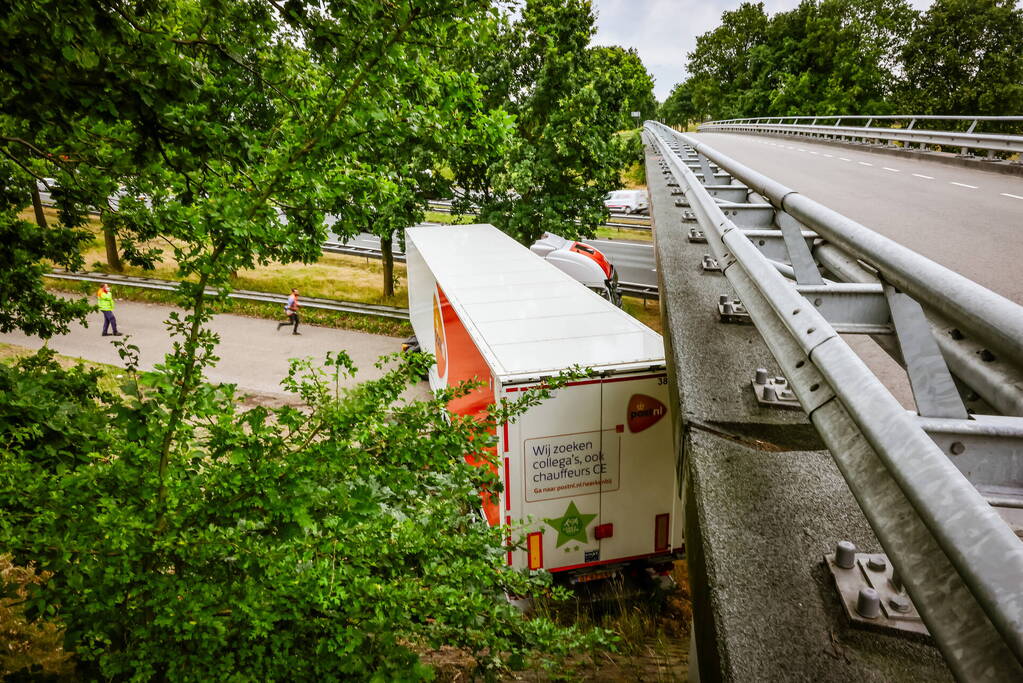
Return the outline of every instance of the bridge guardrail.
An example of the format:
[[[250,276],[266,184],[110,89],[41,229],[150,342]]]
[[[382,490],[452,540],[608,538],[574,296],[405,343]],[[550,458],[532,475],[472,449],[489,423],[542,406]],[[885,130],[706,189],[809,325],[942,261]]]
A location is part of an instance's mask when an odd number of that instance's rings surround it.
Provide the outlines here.
[[[981,335],[1019,368],[1023,365],[1023,308],[722,155],[711,147],[659,124],[648,122],[645,130],[683,192],[691,217],[699,223],[711,252],[779,364],[801,404],[822,437],[954,674],[962,680],[1016,680],[1023,676],[1023,543],[991,505],[1001,503],[1020,508],[1022,491],[994,486],[986,498],[945,453],[960,454],[968,447],[978,463],[1019,485],[1023,460],[1023,419],[968,414],[916,297],[973,334]],[[875,335],[880,323],[889,324],[910,377],[919,415],[907,412],[842,339],[835,327],[852,322]],[[777,211],[774,246],[782,243],[789,262],[785,270],[761,251],[771,242],[765,230],[743,230],[739,203],[723,200],[716,180],[703,185],[693,169],[701,169],[703,178],[713,178],[712,162],[742,183],[733,189],[757,192],[772,203],[753,205]],[[824,281],[816,262],[831,261],[830,275],[876,276],[872,287]],[[982,431],[992,438],[985,446],[971,437]],[[810,250],[826,239],[833,253]],[[887,307],[887,315],[878,317],[877,303]]]
[[[778,134],[846,141],[881,142],[900,142],[906,145],[957,147],[964,151],[968,149],[987,151],[989,159],[997,152],[1023,154],[1023,135],[978,132],[976,129],[981,122],[1023,123],[1023,117],[1010,117],[911,115],[856,116],[833,116],[761,117],[712,121],[700,124],[700,131]],[[967,131],[915,129],[919,121],[971,122]],[[905,127],[871,127],[872,122],[909,122]],[[867,120],[864,125],[841,125],[843,121]]]

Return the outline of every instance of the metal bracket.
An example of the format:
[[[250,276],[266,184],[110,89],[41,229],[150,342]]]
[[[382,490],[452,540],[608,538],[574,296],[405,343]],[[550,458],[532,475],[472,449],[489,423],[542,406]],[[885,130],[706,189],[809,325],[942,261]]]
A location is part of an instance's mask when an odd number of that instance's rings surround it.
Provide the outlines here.
[[[809,246],[803,236],[803,225],[798,222],[785,212],[781,211],[776,214],[776,221],[782,233],[788,256],[796,276],[796,283],[810,285],[823,285],[823,279],[811,253]]]
[[[814,305],[837,332],[848,334],[890,334],[894,331],[890,321],[889,307],[879,284],[860,284],[834,283],[826,285],[797,285],[796,289],[809,301]]]
[[[780,408],[801,410],[802,406],[784,376],[769,377],[767,369],[757,368],[752,384],[753,390],[759,405]]]
[[[718,261],[712,256],[708,254],[704,254],[702,260],[702,269],[705,271],[712,271],[721,272],[721,267]]]
[[[834,580],[847,616],[854,625],[929,636],[929,632],[886,555],[878,554],[857,553],[854,545],[846,540],[839,543],[835,553],[824,556],[824,560]]]
[[[921,416],[968,419],[968,413],[935,339],[930,325],[919,303],[911,297],[898,291],[890,285],[884,284],[884,292],[889,304],[892,318],[918,412]]]
[[[688,241],[692,243],[706,243],[707,241],[703,231],[695,227],[688,230]],[[683,212],[683,220],[686,220],[686,213],[692,213],[690,212]]]
[[[742,231],[751,241],[768,259],[783,262],[788,262],[789,256],[784,237],[781,231],[773,229],[754,229]],[[802,231],[802,238],[809,246],[818,235],[811,231]]]
[[[720,295],[717,305],[720,321],[724,323],[743,324],[752,324],[751,317],[741,302],[727,295]]]
[[[1023,509],[1023,472],[1023,418],[1004,416],[974,415],[968,420],[927,417],[917,417],[918,423],[966,477],[988,500],[990,504]]]

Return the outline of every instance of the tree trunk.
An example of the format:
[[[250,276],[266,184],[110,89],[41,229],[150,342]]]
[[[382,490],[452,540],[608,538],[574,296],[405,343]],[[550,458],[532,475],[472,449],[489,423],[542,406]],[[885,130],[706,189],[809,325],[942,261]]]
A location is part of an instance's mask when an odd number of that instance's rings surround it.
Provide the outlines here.
[[[103,229],[107,263],[110,268],[118,272],[123,271],[123,265],[120,258],[117,247],[116,238],[114,232],[111,228],[104,226]]]
[[[46,217],[44,212],[38,187],[33,182],[32,189],[32,200],[36,221],[38,226],[44,229],[48,228]]]
[[[383,292],[385,297],[394,297],[394,278],[393,241],[393,237],[389,234],[386,238],[381,237],[380,242],[382,254],[383,270]]]

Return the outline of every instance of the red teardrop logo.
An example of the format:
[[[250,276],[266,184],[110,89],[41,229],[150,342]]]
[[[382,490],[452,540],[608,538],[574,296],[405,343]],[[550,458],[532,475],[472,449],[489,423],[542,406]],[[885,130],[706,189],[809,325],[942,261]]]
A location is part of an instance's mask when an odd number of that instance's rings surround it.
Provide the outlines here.
[[[627,422],[630,433],[638,433],[657,423],[667,412],[665,405],[655,398],[641,394],[635,394],[629,399],[627,411]]]

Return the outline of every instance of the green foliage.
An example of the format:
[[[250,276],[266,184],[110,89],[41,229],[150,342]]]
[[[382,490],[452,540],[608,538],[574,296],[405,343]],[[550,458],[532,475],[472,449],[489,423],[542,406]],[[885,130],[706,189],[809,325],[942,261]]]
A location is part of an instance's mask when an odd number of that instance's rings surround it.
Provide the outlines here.
[[[59,614],[87,679],[413,679],[430,677],[415,652],[444,643],[470,651],[484,673],[534,650],[554,655],[599,637],[524,619],[503,600],[505,593],[528,594],[534,587],[527,577],[501,569],[503,532],[476,520],[480,488],[500,486],[485,468],[468,467],[463,457],[490,443],[490,430],[528,405],[496,407],[488,421],[462,420],[443,410],[451,391],[425,403],[404,403],[397,398],[429,361],[416,355],[402,360],[383,378],[338,395],[335,375],[354,371],[344,355],[328,359],[326,374],[300,364],[285,384],[308,404],[308,410],[242,410],[231,386],[208,386],[202,373],[216,361],[217,336],[206,326],[221,297],[207,297],[207,286],[225,292],[233,272],[259,265],[317,260],[325,233],[324,214],[336,215],[335,232],[362,229],[368,216],[401,217],[427,185],[426,165],[440,149],[504,146],[511,120],[501,107],[480,107],[476,77],[451,57],[476,49],[494,28],[489,9],[469,0],[356,0],[340,3],[162,0],[136,4],[15,0],[0,9],[0,48],[8,58],[0,75],[0,151],[4,155],[2,216],[14,216],[35,177],[57,178],[60,219],[48,234],[8,220],[4,227],[14,269],[0,272],[11,323],[40,332],[86,310],[39,304],[39,258],[72,263],[88,206],[100,209],[104,226],[116,232],[128,262],[145,267],[167,248],[178,265],[180,306],[165,322],[174,346],[153,374],[137,373],[137,348],[119,346],[130,377],[120,398],[96,392],[86,371],[60,371],[43,357],[21,365],[0,397],[6,439],[0,463],[0,543],[20,561],[34,560],[53,576],[31,598],[29,616]],[[519,137],[495,188],[503,193],[557,169],[573,193],[563,204],[590,210],[616,170],[613,124],[591,82],[570,92],[564,107],[559,89],[580,72],[592,21],[588,3],[577,3],[575,15],[550,4],[524,14],[531,54],[547,60],[536,73],[545,83],[515,109]],[[590,132],[582,153],[560,141],[578,124]],[[607,163],[597,175],[576,176],[597,157]]]
[[[763,3],[744,3],[736,10],[723,12],[721,26],[697,38],[697,48],[690,54],[687,69],[691,76],[669,113],[678,118],[691,115],[683,100],[690,96],[697,117],[726,118],[775,115],[822,115],[846,113],[885,113],[892,108],[892,97],[898,86],[899,61],[898,56],[916,14],[905,0],[803,0],[796,9],[767,16]],[[672,113],[676,106],[681,114]]]
[[[92,307],[85,301],[73,301],[54,296],[46,291],[41,276],[49,267],[41,261],[45,259],[66,268],[78,269],[82,266],[81,249],[93,240],[90,232],[78,229],[46,229],[18,217],[19,212],[31,201],[31,185],[35,179],[26,179],[16,164],[0,159],[0,272],[4,274],[0,281],[0,332],[16,330],[46,338],[68,331],[70,321],[83,317]]]
[[[691,121],[701,118],[693,100],[692,83],[690,79],[676,85],[666,99],[658,109],[657,118],[667,125],[686,127]]]
[[[619,46],[598,46],[589,48],[589,58],[591,69],[602,103],[607,107],[618,113],[622,128],[631,128],[653,117],[656,112],[657,103],[653,93],[654,80],[646,69],[634,48],[625,49]],[[633,111],[640,111],[640,116],[638,120],[631,115]]]
[[[463,60],[473,68],[484,88],[483,111],[506,112],[514,117],[514,128],[509,136],[480,137],[478,143],[457,149],[449,164],[462,191],[456,197],[456,212],[477,212],[479,220],[492,223],[528,245],[547,230],[567,237],[591,234],[607,218],[602,196],[619,186],[619,176],[629,152],[615,132],[622,128],[624,107],[644,92],[645,85],[632,80],[617,85],[595,71],[595,60],[611,65],[611,54],[587,47],[594,32],[594,14],[589,0],[527,0],[515,22],[505,15],[491,40],[466,51]],[[625,58],[615,71],[636,66],[632,59]]]
[[[538,391],[518,402],[499,405],[481,420],[451,415],[444,405],[473,387],[451,389],[426,402],[405,402],[398,397],[433,361],[419,353],[392,360],[385,376],[339,393],[337,379],[355,371],[347,357],[338,353],[321,366],[297,360],[283,385],[309,408],[240,409],[232,386],[199,386],[187,399],[182,427],[167,470],[159,470],[160,443],[171,415],[166,406],[178,392],[172,375],[131,373],[122,399],[100,404],[83,401],[62,408],[78,421],[105,420],[105,442],[76,441],[67,467],[48,468],[27,445],[7,450],[0,472],[0,542],[20,559],[33,558],[53,576],[31,596],[29,614],[60,615],[85,678],[360,680],[428,679],[431,671],[418,663],[417,653],[444,645],[462,648],[476,658],[481,674],[534,653],[551,657],[601,642],[604,636],[527,619],[505,600],[505,593],[525,595],[544,587],[544,581],[503,569],[505,529],[490,529],[478,514],[480,489],[498,490],[500,483],[485,467],[470,466],[465,458],[493,444],[495,425],[518,415],[550,392]],[[54,381],[34,394],[40,411],[64,406],[66,383],[83,377]],[[130,369],[136,351],[122,345]]]
[[[99,387],[102,371],[78,366],[64,370],[55,360],[56,352],[45,347],[35,355],[24,358],[12,365],[0,362],[0,395],[4,396],[0,408],[0,452],[6,458],[22,458],[33,467],[50,473],[76,467],[92,452],[105,453],[111,445],[111,439],[105,428],[108,420],[103,408],[114,404],[113,396]]]
[[[1023,8],[1013,0],[936,0],[917,21],[902,52],[905,74],[902,96],[903,108],[913,113],[955,115],[1018,115],[1023,109],[1023,51],[1020,47],[1020,37],[1023,33]]]

